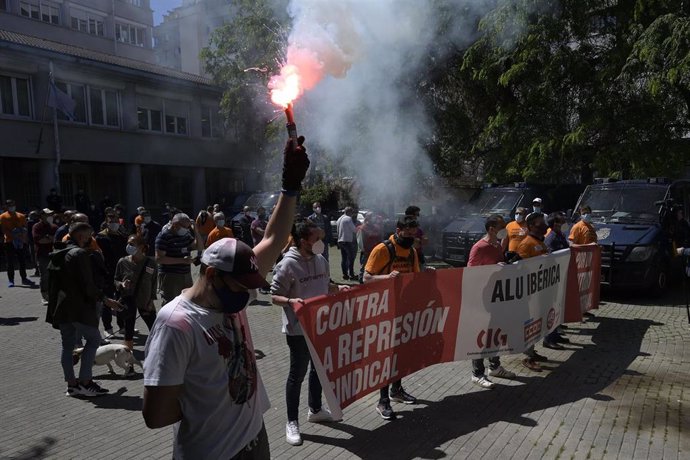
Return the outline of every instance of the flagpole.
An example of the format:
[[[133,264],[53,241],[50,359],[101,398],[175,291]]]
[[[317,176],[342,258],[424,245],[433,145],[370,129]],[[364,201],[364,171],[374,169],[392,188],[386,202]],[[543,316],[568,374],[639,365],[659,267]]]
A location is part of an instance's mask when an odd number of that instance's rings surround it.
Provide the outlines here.
[[[46,90],[46,95],[41,117],[40,122],[40,128],[35,153],[37,155],[40,153],[44,128],[46,113],[47,108],[48,104],[48,100],[50,95],[50,79],[49,79]]]
[[[53,119],[54,137],[55,159],[54,172],[55,188],[58,194],[60,194],[60,163],[61,161],[60,144],[58,128],[57,111],[57,107],[52,107]],[[52,60],[49,63],[49,69],[50,71],[49,76],[51,85],[55,84],[54,80],[53,65]]]

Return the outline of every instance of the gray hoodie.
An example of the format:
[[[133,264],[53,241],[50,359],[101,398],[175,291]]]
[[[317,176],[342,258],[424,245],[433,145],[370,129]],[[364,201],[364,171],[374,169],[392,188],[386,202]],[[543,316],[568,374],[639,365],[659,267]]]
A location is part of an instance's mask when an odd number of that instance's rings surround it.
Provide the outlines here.
[[[299,298],[306,299],[322,295],[328,294],[330,277],[328,261],[321,254],[308,258],[303,257],[296,247],[291,247],[280,262],[275,266],[271,286],[271,294],[283,296],[290,298]],[[282,317],[283,326],[281,332],[291,335],[304,335],[293,310],[291,306],[284,306]]]

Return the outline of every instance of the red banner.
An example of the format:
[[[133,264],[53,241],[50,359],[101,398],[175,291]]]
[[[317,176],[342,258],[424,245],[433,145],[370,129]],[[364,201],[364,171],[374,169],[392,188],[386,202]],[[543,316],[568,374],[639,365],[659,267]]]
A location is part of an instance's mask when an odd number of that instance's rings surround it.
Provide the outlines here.
[[[531,258],[506,266],[494,265],[409,274],[360,286],[336,294],[309,299],[295,308],[329,407],[337,419],[342,416],[342,409],[358,399],[385,385],[437,363],[523,352],[563,322],[582,320],[582,311],[597,307],[599,300],[600,249],[596,246],[582,246],[548,255]]]
[[[584,312],[598,307],[600,300],[601,256],[601,247],[595,244],[588,245],[575,245],[570,247],[571,255],[569,265],[564,322],[577,322],[582,321]]]
[[[334,296],[311,299],[306,306],[297,306],[296,312],[309,343],[317,369],[322,368],[327,375],[320,376],[322,382],[329,382],[340,407],[344,407],[381,386],[434,364],[454,360],[456,332],[460,314],[462,269],[448,269],[403,276],[362,286]],[[443,334],[447,327],[451,333]]]

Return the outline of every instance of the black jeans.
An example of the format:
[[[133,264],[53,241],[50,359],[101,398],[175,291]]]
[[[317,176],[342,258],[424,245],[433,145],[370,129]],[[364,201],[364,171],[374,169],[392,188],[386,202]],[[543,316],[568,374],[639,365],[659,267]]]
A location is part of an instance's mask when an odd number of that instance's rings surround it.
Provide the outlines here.
[[[389,393],[389,384],[380,389],[380,397],[379,404],[390,404]],[[397,392],[401,390],[402,386],[402,380],[398,380],[393,382],[390,386],[390,388],[393,392]]]
[[[7,274],[9,282],[14,282],[15,266],[15,259],[18,259],[19,265],[19,270],[22,281],[23,280],[27,279],[26,268],[26,248],[19,249],[14,247],[13,243],[4,243],[5,251],[7,258]]]
[[[472,359],[472,373],[474,377],[481,377],[485,375],[485,370],[484,359]],[[488,358],[489,363],[489,367],[492,371],[500,367],[500,357],[496,356]]]
[[[338,245],[340,249],[341,253],[341,267],[343,274],[351,278],[354,278],[354,264],[356,256],[357,250],[357,241],[353,242],[339,242]]]
[[[308,404],[312,411],[317,412],[322,408],[322,388],[312,361],[309,352],[306,342],[303,336],[294,336],[286,335],[287,343],[290,350],[290,370],[286,385],[286,400],[288,421],[298,421],[299,405],[301,386],[307,372],[308,365],[310,366],[308,386]]]

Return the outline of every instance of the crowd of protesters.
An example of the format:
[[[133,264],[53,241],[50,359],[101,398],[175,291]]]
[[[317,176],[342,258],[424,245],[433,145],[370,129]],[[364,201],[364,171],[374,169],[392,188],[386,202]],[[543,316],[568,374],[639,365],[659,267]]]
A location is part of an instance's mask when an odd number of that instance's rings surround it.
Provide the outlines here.
[[[385,234],[382,216],[367,212],[360,223],[354,207],[345,207],[334,232],[318,201],[312,204],[312,214],[305,218],[295,215],[298,193],[309,163],[304,146],[287,145],[284,159],[282,195],[270,214],[264,209],[246,209],[233,229],[218,204],[202,210],[193,218],[166,203],[160,224],[144,206],[128,218],[123,207],[106,197],[95,207],[81,189],[74,198],[74,209],[65,209],[58,193],[52,189],[44,208],[21,214],[13,200],[7,200],[0,218],[9,287],[15,287],[15,266],[24,285],[34,285],[27,275],[27,260],[33,262],[34,276],[40,276],[40,294],[47,309],[46,320],[61,333],[61,362],[68,396],[96,397],[110,392],[92,379],[91,367],[98,348],[120,332],[125,346],[132,351],[136,320],[139,315],[150,331],[145,350],[143,416],[148,427],[156,428],[175,424],[174,458],[268,458],[270,453],[262,415],[270,405],[256,366],[256,359],[245,309],[259,289],[270,294],[273,304],[282,307],[282,327],[291,361],[285,387],[287,413],[286,442],[300,446],[299,403],[302,384],[308,373],[308,422],[335,422],[331,411],[322,405],[322,388],[294,310],[304,299],[348,289],[354,284],[334,283],[329,264],[329,245],[339,246],[343,281],[366,283],[432,269],[423,253],[428,240],[421,226],[420,207],[408,206],[392,234]],[[467,266],[506,264],[598,240],[589,206],[581,206],[579,220],[571,229],[563,212],[543,213],[541,198],[535,198],[532,209],[518,208],[511,223],[494,214],[485,220],[486,233],[471,249]],[[414,405],[417,401],[398,380],[382,388],[375,410],[385,421],[397,418],[390,402]],[[472,383],[486,389],[495,388],[491,378],[515,378],[517,374],[503,367],[499,357],[492,357],[487,374],[483,359],[472,360]],[[540,362],[548,359],[530,346],[521,364],[530,371],[541,372]],[[543,348],[563,349],[565,325],[544,337]],[[73,350],[83,348],[78,377],[74,371]],[[198,266],[199,277],[194,282],[191,267]],[[683,228],[676,233],[690,237],[690,230]],[[162,307],[158,312],[154,303],[160,296]],[[125,375],[135,374],[131,364]],[[358,253],[359,273],[354,273]],[[273,270],[271,284],[265,277]]]

